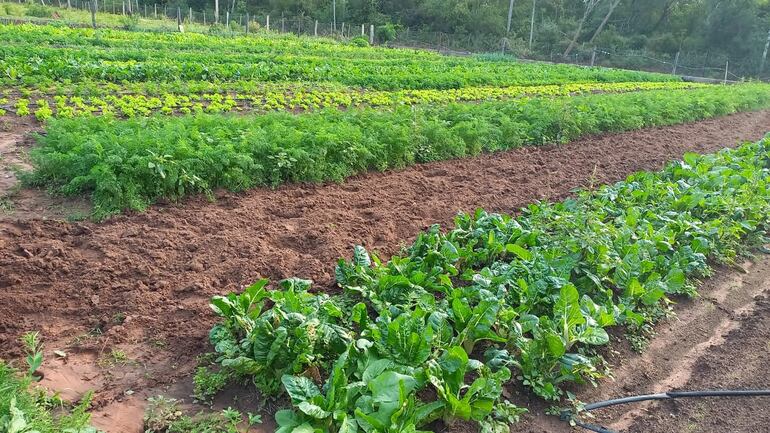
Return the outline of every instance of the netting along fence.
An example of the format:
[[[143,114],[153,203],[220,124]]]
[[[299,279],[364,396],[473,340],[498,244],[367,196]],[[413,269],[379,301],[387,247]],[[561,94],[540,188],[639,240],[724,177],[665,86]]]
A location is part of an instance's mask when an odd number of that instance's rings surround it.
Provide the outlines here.
[[[760,74],[760,59],[731,59],[723,55],[714,55],[709,53],[683,52],[668,55],[659,53],[652,54],[642,50],[631,50],[621,51],[600,47],[578,47],[568,56],[562,56],[563,48],[544,53],[530,51],[525,42],[509,40],[498,36],[473,34],[462,35],[406,29],[402,29],[393,43],[403,47],[415,47],[435,50],[442,53],[458,55],[469,55],[479,53],[500,53],[524,59],[575,64],[587,66],[591,65],[712,78],[724,80],[727,69],[727,80],[756,79],[770,79],[770,65]]]

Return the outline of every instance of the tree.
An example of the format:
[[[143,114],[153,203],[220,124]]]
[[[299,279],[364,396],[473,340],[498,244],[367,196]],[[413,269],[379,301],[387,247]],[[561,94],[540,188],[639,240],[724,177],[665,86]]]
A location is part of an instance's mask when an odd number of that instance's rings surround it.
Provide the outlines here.
[[[577,41],[582,31],[584,25],[586,21],[595,7],[599,4],[601,0],[583,0],[585,7],[583,15],[575,32],[573,37],[565,51],[563,55],[568,56],[577,44]]]
[[[514,0],[510,0],[507,21],[506,34],[509,34],[510,32],[512,18],[514,5]]]
[[[607,13],[602,21],[595,31],[593,35],[589,41],[589,44],[593,44],[596,39],[602,31],[604,27],[610,18],[616,8],[622,0],[612,0],[612,2]]]
[[[652,32],[656,31],[665,20],[667,20],[671,12],[672,8],[679,0],[668,0],[664,6],[659,18],[653,26],[651,30]]]

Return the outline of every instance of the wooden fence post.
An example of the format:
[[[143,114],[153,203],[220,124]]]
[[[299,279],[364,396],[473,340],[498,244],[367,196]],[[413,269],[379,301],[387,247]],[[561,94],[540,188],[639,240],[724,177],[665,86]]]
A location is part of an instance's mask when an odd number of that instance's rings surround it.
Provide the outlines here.
[[[361,36],[364,36],[365,34],[365,26],[363,23],[361,26]]]
[[[190,6],[189,11],[189,20],[188,18],[189,23],[192,23],[193,19],[193,16],[192,9]]]
[[[248,12],[246,14],[246,26],[245,30],[247,35],[249,34],[249,32],[250,16]]]
[[[535,17],[536,9],[536,0],[533,0],[532,6],[532,10],[530,28],[529,43],[528,47],[531,52],[533,42],[534,30]]]
[[[270,29],[270,16],[268,15],[266,15],[266,30],[269,31]]]
[[[675,56],[673,68],[672,73],[674,75],[676,75],[677,70],[680,56],[680,51],[678,51]]]
[[[157,15],[157,4],[154,4],[154,16],[156,20],[158,16]]]
[[[374,45],[374,25],[372,24],[370,24],[370,44]]]
[[[768,31],[768,35],[766,41],[763,52],[758,75],[758,78],[761,78],[761,74],[763,73],[769,48],[770,48],[770,31]]]
[[[314,36],[317,37],[318,35],[318,20],[315,20],[314,29]]]
[[[593,47],[592,53],[591,56],[590,66],[592,66],[592,68],[595,64],[596,54],[596,47]]]
[[[724,79],[723,84],[725,84],[727,83],[728,75],[729,63],[729,59],[726,61]]]

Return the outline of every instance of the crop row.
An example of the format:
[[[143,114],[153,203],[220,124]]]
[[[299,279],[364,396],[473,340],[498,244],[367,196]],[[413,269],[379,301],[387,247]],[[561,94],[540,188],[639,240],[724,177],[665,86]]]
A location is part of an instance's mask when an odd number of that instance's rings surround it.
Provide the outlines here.
[[[703,88],[709,86],[704,84],[677,82],[642,82],[638,83],[596,83],[534,86],[490,87],[468,87],[460,89],[436,90],[367,91],[349,88],[329,89],[322,86],[267,84],[257,91],[249,94],[233,94],[207,93],[196,95],[183,95],[168,93],[155,97],[135,94],[109,95],[94,97],[67,96],[61,95],[49,97],[39,92],[30,92],[30,97],[10,97],[0,98],[0,116],[12,112],[19,116],[33,115],[41,121],[53,117],[70,117],[96,115],[108,115],[124,117],[146,116],[156,113],[168,114],[219,113],[234,111],[306,111],[324,108],[344,108],[386,106],[497,100],[528,96],[561,96],[591,93],[616,93],[645,90],[669,90]]]
[[[52,83],[93,81],[126,82],[202,80],[207,81],[237,81],[241,80],[333,82],[382,90],[459,88],[469,86],[505,86],[583,82],[678,81],[674,76],[641,72],[517,62],[506,60],[488,60],[430,55],[412,50],[378,49],[342,45],[334,41],[305,43],[304,38],[254,36],[246,38],[227,38],[194,34],[173,35],[123,32],[116,30],[69,29],[42,26],[0,26],[0,37],[4,42],[0,49],[0,84],[12,86],[47,86]],[[158,46],[151,46],[158,39]]]
[[[136,49],[152,52],[159,50],[188,52],[203,51],[229,54],[239,52],[245,55],[279,53],[295,55],[332,56],[354,59],[365,56],[370,59],[413,59],[431,61],[442,61],[443,57],[435,52],[424,50],[396,50],[378,47],[362,47],[325,38],[298,37],[291,34],[269,33],[262,33],[248,37],[240,36],[221,36],[196,33],[160,32],[137,32],[108,29],[71,28],[63,26],[18,25],[0,25],[0,37],[11,46],[33,45],[43,47],[83,47],[129,49]]]
[[[688,154],[659,173],[640,172],[617,184],[582,193],[562,203],[539,203],[523,209],[519,218],[477,211],[474,215],[460,214],[448,234],[435,225],[421,234],[402,254],[384,262],[357,246],[351,261],[339,261],[335,274],[343,294],[310,293],[311,281],[294,278],[283,281],[272,291],[262,279],[239,294],[213,297],[210,305],[222,320],[210,330],[210,340],[218,356],[220,378],[250,380],[265,397],[289,396],[291,407],[275,413],[279,433],[412,432],[440,418],[448,424],[459,419],[479,422],[483,433],[504,433],[524,410],[505,399],[503,388],[518,382],[546,400],[560,400],[565,384],[594,382],[606,374],[605,363],[595,348],[609,343],[608,327],[620,326],[638,338],[640,329],[666,315],[670,297],[696,293],[691,279],[710,275],[709,259],[730,264],[751,245],[763,245],[770,224],[770,139],[713,155]]]
[[[387,109],[324,110],[299,115],[277,112],[254,116],[201,115],[139,118],[125,120],[103,117],[51,120],[31,155],[35,170],[26,176],[27,181],[64,194],[93,194],[95,218],[102,218],[125,209],[141,210],[158,199],[178,199],[187,195],[221,188],[241,190],[261,185],[276,185],[287,182],[340,180],[357,173],[403,167],[416,163],[461,157],[529,145],[566,142],[585,134],[636,129],[646,126],[674,124],[770,106],[770,85],[746,84],[726,87],[718,86],[689,90],[673,90],[547,98],[530,98],[475,104],[422,105]]]

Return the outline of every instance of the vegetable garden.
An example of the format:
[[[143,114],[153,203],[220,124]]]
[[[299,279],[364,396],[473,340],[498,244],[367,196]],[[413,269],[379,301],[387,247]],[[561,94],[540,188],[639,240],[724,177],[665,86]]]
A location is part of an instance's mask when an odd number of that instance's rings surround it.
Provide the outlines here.
[[[180,293],[195,292],[195,315],[176,322],[193,328],[198,351],[208,337],[211,364],[196,370],[194,395],[208,402],[227,386],[247,383],[282,433],[419,432],[468,426],[473,431],[504,433],[529,412],[510,390],[517,389],[549,405],[580,404],[573,393],[583,384],[598,386],[612,373],[607,348],[625,342],[641,352],[659,323],[672,314],[674,301],[697,295],[699,281],[712,275],[715,266],[734,265],[767,242],[770,207],[770,138],[711,153],[674,153],[662,170],[631,163],[626,179],[597,188],[593,176],[610,155],[592,154],[596,162],[583,190],[529,198],[527,207],[502,211],[460,209],[452,227],[442,229],[434,219],[425,230],[411,232],[400,253],[383,255],[354,241],[351,259],[327,264],[334,281],[315,282],[291,270],[247,264],[213,274],[195,259],[201,245],[188,244],[170,254],[167,238],[196,206],[215,206],[224,189],[241,194],[272,188],[301,197],[368,175],[398,178],[403,171],[447,167],[487,154],[562,150],[608,134],[685,124],[770,109],[770,84],[742,83],[729,86],[683,82],[677,76],[620,70],[520,62],[504,57],[447,57],[423,51],[370,47],[365,43],[273,35],[264,31],[247,37],[98,30],[31,25],[0,25],[0,122],[10,127],[33,124],[34,144],[18,176],[24,189],[39,189],[54,197],[89,197],[91,222],[67,225],[49,247],[14,241],[28,234],[22,225],[0,219],[0,266],[24,271],[22,277],[0,277],[0,286],[19,296],[24,279],[44,278],[33,287],[53,287],[60,280],[91,278],[87,265],[70,270],[71,250],[86,249],[91,259],[131,264],[132,260],[106,248],[92,233],[135,221],[142,227],[120,232],[120,243],[146,230],[164,255],[142,245],[141,255],[185,265],[183,272],[156,272],[160,264],[136,265],[136,275],[101,270],[107,280],[61,297],[87,296],[105,314],[124,314],[118,326],[99,318],[100,357],[119,325],[121,332],[147,319],[118,312],[143,297],[185,310]],[[36,367],[24,379],[2,362],[0,380],[25,398],[0,401],[0,428],[18,418],[32,426],[52,424],[46,405],[28,392]],[[262,247],[263,236],[294,239],[296,214],[270,202],[262,203],[286,233],[264,233],[258,222],[243,237]],[[88,395],[64,421],[75,432],[87,422]],[[545,178],[549,161],[515,179],[496,179],[516,189],[525,177]],[[150,431],[180,431],[176,418],[161,422],[153,417],[141,427]],[[229,209],[213,216],[212,241],[238,210]],[[116,300],[123,278],[132,291],[172,291]],[[234,431],[240,414],[228,410],[217,431]],[[223,264],[239,254],[228,239],[216,255]],[[303,245],[319,243],[305,233],[290,254],[304,258]],[[30,330],[0,320],[3,336]],[[185,271],[205,279],[181,286]],[[152,399],[150,413],[161,412],[162,399]],[[193,354],[180,373],[189,381]],[[332,234],[340,220],[321,221]],[[11,207],[14,191],[0,198]],[[40,367],[41,348],[30,355]],[[209,205],[192,197],[202,195],[215,203]],[[61,260],[56,268],[42,260]]]

